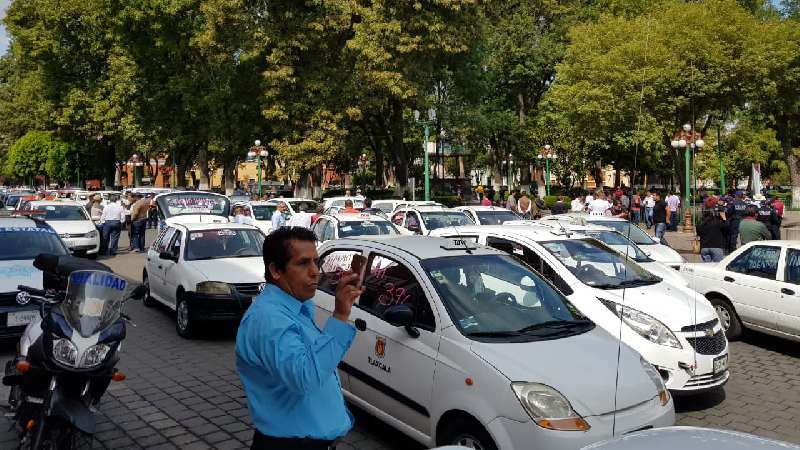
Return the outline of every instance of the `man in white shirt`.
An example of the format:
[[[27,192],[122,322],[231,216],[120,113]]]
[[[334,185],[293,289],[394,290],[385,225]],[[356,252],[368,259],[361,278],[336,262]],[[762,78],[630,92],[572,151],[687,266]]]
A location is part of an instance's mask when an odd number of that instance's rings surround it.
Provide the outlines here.
[[[312,217],[313,215],[307,212],[307,206],[304,202],[300,202],[297,212],[291,216],[287,224],[288,226],[293,227],[301,227],[309,229],[311,228]]]
[[[593,200],[589,205],[590,213],[593,215],[604,215],[607,210],[611,208],[611,204],[606,199],[604,193],[599,193],[598,198]]]
[[[667,197],[666,202],[670,209],[670,229],[673,231],[677,231],[678,220],[677,220],[680,203],[680,198],[673,192]]]
[[[650,229],[654,225],[653,220],[653,213],[655,205],[655,201],[653,192],[648,192],[645,198],[643,203],[645,208],[645,221],[647,229]]]
[[[582,195],[572,200],[571,205],[571,211],[574,212],[580,212],[584,210],[585,206],[585,196]]]
[[[107,243],[107,247],[100,246],[107,249],[107,255],[112,256],[116,255],[118,248],[118,243],[121,232],[126,216],[126,209],[120,203],[119,198],[112,198],[109,203],[104,208],[100,220],[103,225],[102,240]]]

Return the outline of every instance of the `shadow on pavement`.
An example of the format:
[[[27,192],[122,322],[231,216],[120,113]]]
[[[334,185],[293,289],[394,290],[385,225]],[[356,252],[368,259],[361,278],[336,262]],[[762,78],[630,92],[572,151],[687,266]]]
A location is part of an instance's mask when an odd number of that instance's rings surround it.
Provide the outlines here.
[[[426,448],[420,444],[391,426],[374,417],[354,404],[347,402],[347,406],[353,415],[357,427],[363,434],[367,429],[369,434],[385,443],[391,443],[390,447],[381,447],[382,449],[386,448],[408,450],[421,450]],[[344,449],[352,448],[346,444],[341,446]],[[358,444],[357,441],[352,444]]]
[[[744,342],[767,350],[776,352],[786,356],[800,358],[800,346],[798,346],[796,342],[762,333],[750,330],[745,330],[741,340]]]
[[[726,393],[724,388],[717,388],[704,393],[688,396],[674,396],[675,410],[676,413],[682,413],[706,410],[717,406],[723,402],[726,398]]]

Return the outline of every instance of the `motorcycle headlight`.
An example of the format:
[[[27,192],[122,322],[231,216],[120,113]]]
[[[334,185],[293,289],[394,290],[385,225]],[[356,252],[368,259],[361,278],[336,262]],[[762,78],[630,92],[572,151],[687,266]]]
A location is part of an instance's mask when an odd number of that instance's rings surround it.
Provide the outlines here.
[[[53,345],[53,356],[56,361],[67,366],[75,367],[77,362],[78,352],[76,347],[69,339],[61,338],[55,341]]]
[[[220,282],[206,281],[208,282],[202,282],[197,284],[195,291],[200,294],[223,295],[227,295],[231,294],[231,290],[230,285],[226,283]]]
[[[97,237],[98,236],[98,232],[95,230],[87,233],[86,234],[86,238],[92,239]]]
[[[668,391],[666,388],[662,378],[656,369],[650,363],[640,356],[640,362],[645,372],[656,387],[661,406],[665,406],[669,401],[670,396]]]
[[[657,344],[671,347],[681,349],[682,345],[677,338],[663,323],[652,317],[638,310],[607,300],[599,299],[603,304],[623,321],[628,326],[646,339]]]
[[[559,392],[553,388],[544,384],[524,382],[514,382],[510,385],[523,407],[537,425],[543,428],[565,431],[585,431],[590,428],[589,424],[573,410],[568,400]]]
[[[81,364],[82,367],[91,367],[96,366],[102,363],[105,359],[107,355],[110,350],[110,346],[103,344],[96,344],[88,349],[83,356],[83,360]]]

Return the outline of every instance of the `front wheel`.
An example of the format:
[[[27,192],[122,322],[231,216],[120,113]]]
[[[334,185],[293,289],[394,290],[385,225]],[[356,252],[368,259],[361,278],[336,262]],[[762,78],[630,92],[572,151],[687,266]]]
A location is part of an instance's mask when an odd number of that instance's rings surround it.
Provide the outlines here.
[[[153,307],[157,304],[156,300],[152,297],[148,274],[144,271],[143,278],[143,284],[146,288],[146,293],[144,297],[143,302],[144,306],[149,307]]]
[[[191,317],[189,303],[179,295],[177,300],[176,313],[176,332],[182,337],[189,339],[193,337],[195,333],[196,324]]]
[[[736,340],[741,336],[742,330],[741,323],[732,305],[726,300],[719,298],[711,298],[710,301],[718,315],[719,320],[728,340]]]
[[[497,447],[490,435],[481,424],[474,420],[458,418],[452,421],[446,426],[442,440],[445,445],[451,445],[464,447],[477,450],[497,450]]]

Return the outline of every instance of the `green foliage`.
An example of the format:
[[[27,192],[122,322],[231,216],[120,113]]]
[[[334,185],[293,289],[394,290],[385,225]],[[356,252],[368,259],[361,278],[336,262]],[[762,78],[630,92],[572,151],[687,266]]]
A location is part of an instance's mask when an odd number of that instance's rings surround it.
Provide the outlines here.
[[[544,201],[545,203],[547,208],[549,208],[553,206],[558,200],[559,196],[555,195],[544,196]],[[572,200],[573,199],[567,196],[563,196],[563,200],[568,206]]]
[[[48,158],[51,153],[57,154],[67,145],[53,138],[52,134],[48,132],[38,131],[33,131],[27,133],[16,141],[9,149],[5,167],[6,174],[23,180],[27,180],[32,177],[46,173]]]

